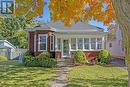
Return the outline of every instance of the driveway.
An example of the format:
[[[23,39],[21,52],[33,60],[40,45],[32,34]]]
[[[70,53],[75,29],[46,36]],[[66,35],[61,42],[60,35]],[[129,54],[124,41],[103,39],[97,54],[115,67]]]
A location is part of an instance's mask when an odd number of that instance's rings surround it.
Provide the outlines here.
[[[125,60],[124,59],[114,58],[113,58],[110,63],[111,64],[112,64],[119,67],[126,69],[127,69],[127,67],[125,63]]]

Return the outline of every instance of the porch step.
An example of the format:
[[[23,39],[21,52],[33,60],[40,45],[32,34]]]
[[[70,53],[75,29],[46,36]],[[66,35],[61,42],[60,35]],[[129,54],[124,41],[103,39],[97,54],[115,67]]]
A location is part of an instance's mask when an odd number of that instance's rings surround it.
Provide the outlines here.
[[[73,59],[67,58],[60,58],[62,59],[58,59],[57,62],[58,62],[57,67],[66,67],[71,66],[69,67],[73,66]]]

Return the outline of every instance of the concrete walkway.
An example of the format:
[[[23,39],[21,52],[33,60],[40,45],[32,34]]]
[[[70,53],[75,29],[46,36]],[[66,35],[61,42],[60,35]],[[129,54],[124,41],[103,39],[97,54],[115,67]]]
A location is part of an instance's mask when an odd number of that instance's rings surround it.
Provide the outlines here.
[[[51,82],[50,87],[67,87],[68,77],[68,73],[71,68],[73,65],[73,63],[71,59],[60,59],[59,61],[58,59],[57,70],[57,75],[54,81]]]

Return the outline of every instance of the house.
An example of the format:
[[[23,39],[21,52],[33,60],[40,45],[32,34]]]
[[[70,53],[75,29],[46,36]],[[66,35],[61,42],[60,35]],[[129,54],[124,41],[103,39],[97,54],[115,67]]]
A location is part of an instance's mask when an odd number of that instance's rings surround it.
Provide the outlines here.
[[[120,30],[118,25],[111,25],[109,28],[108,34],[108,38],[107,41],[108,39],[107,44],[107,49],[109,50],[110,54],[112,57],[113,58],[119,58],[124,59],[125,54],[124,53],[124,47],[122,43],[122,41],[121,30]]]
[[[71,58],[75,57],[73,55],[76,50],[83,50],[87,57],[89,57],[93,56],[97,57],[99,52],[101,49],[105,49],[106,47],[107,36],[107,32],[103,32],[102,30],[98,30],[98,28],[94,26],[90,25],[86,23],[79,22],[75,24],[76,23],[72,23],[71,27],[65,27],[63,23],[59,22],[52,22],[50,23],[43,23],[37,26],[35,26],[31,28],[27,28],[28,34],[29,52],[36,56],[41,53],[41,52],[46,51],[50,52],[53,56],[55,58],[62,58],[67,57]]]
[[[15,51],[16,47],[6,40],[0,40],[0,55],[5,56],[9,59],[12,59],[13,58],[12,53]]]

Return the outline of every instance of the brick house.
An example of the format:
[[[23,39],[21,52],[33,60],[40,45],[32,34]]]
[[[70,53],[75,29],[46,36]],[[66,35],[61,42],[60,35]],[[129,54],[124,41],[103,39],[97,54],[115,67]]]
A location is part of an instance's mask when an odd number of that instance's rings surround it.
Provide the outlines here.
[[[71,27],[65,27],[63,23],[59,22],[54,22],[52,23],[43,23],[38,26],[33,26],[35,27],[29,28],[27,29],[28,33],[29,52],[36,56],[41,53],[41,52],[46,51],[50,52],[53,56],[53,57],[58,59],[60,58],[69,57],[67,58],[72,58],[74,57],[73,54],[76,50],[83,50],[87,57],[91,58],[93,56],[97,57],[100,50],[106,48],[106,43],[107,33],[102,31],[96,27],[88,24],[86,23],[79,22],[75,24],[76,23],[72,23]]]

